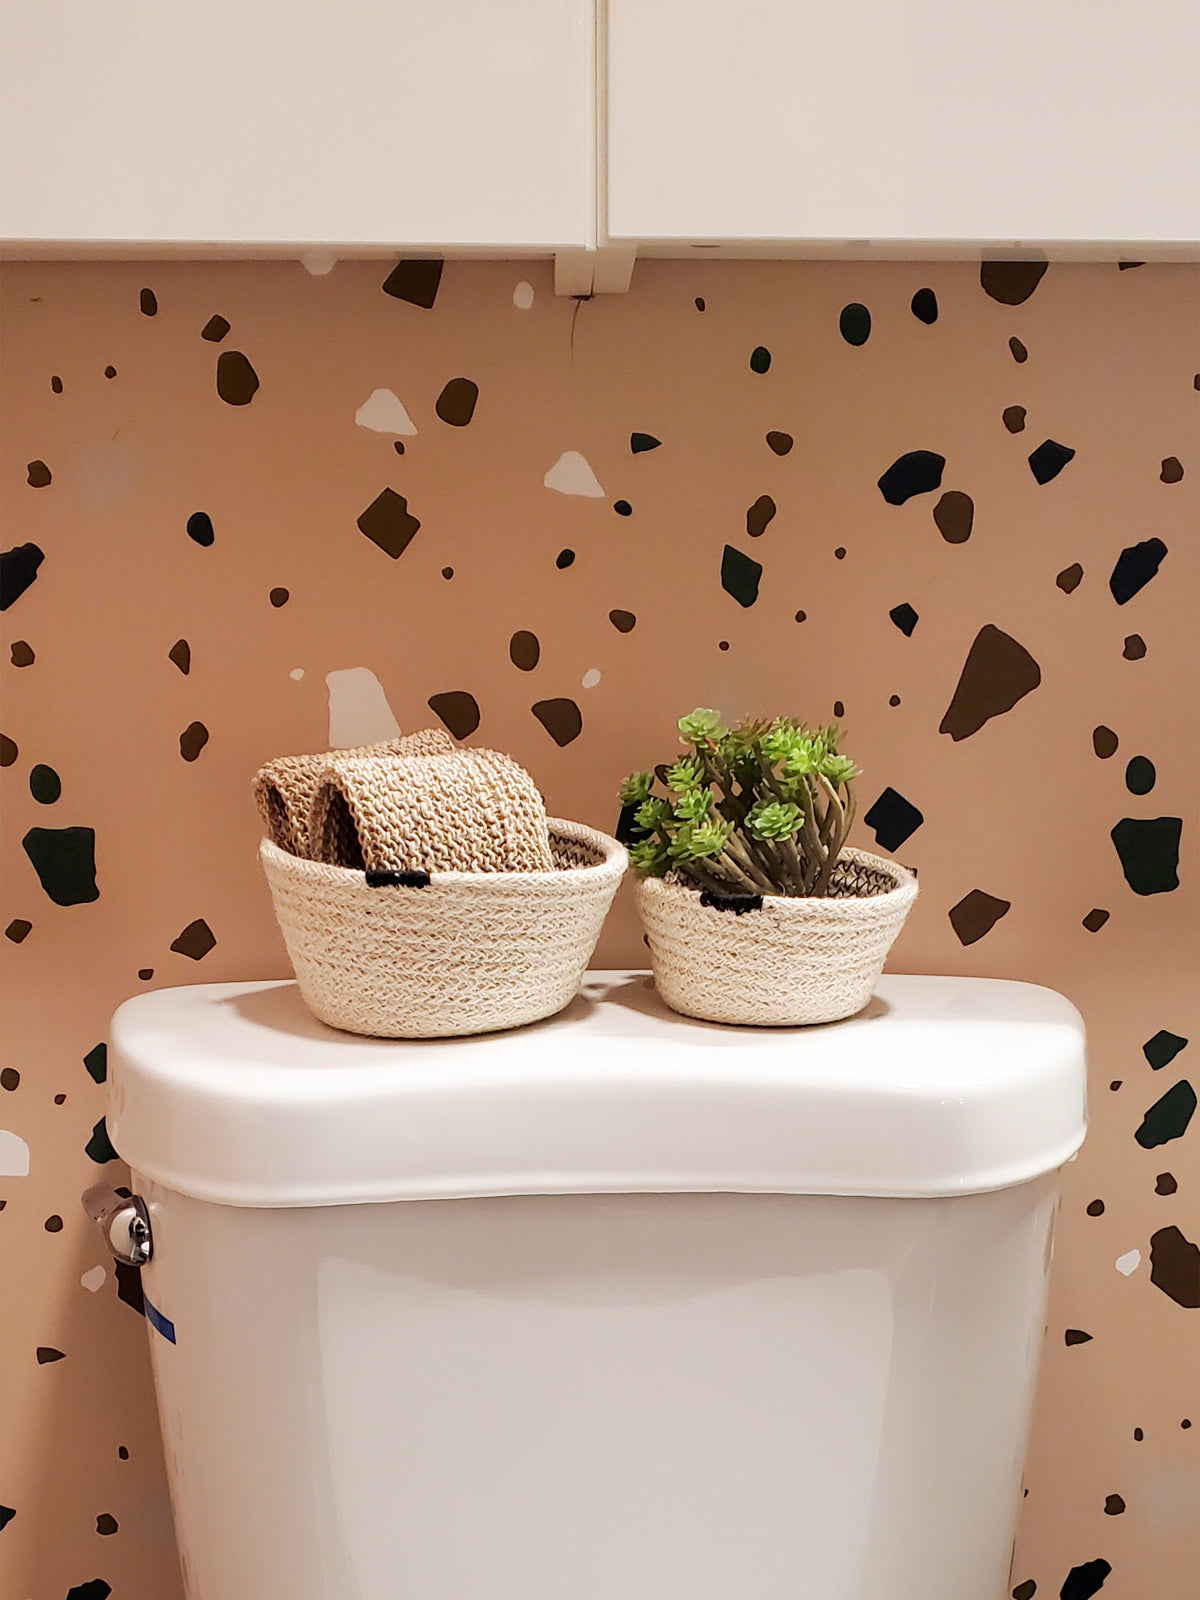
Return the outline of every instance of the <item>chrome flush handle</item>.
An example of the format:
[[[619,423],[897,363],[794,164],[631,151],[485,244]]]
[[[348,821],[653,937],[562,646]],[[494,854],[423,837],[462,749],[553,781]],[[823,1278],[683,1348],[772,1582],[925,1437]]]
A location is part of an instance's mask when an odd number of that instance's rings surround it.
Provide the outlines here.
[[[88,1189],[82,1197],[83,1208],[97,1223],[108,1247],[116,1260],[126,1265],[142,1266],[151,1260],[153,1249],[149,1217],[145,1203],[139,1196],[120,1193],[109,1185],[100,1184]]]

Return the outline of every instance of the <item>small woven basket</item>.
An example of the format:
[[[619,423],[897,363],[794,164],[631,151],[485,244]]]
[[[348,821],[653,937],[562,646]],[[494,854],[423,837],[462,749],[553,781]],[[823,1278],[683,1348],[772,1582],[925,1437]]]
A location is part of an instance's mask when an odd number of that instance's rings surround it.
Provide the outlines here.
[[[828,1022],[851,1016],[866,1005],[918,891],[915,876],[891,860],[847,848],[836,866],[829,897],[734,896],[720,909],[710,896],[667,879],[643,878],[636,883],[636,901],[647,934],[656,986],[666,1004],[683,1014],[714,1022],[768,1026],[787,1026]]]
[[[332,866],[296,857],[263,838],[259,852],[281,931],[305,1002],[320,1020],[347,1031],[381,1037],[426,1038],[468,1035],[508,1029],[555,1014],[574,998],[628,861],[623,847],[607,836],[571,821],[548,820],[554,871],[383,873],[371,877],[403,880],[372,886],[363,870]]]

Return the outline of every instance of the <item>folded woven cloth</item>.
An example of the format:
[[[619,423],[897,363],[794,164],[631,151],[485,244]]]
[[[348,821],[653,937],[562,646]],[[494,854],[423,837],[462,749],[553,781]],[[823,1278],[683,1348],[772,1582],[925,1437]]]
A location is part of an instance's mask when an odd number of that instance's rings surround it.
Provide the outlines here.
[[[544,802],[532,778],[513,759],[496,751],[472,749],[428,754],[381,752],[331,754],[317,786],[307,825],[313,859],[327,864],[390,871],[553,871]]]
[[[268,836],[275,844],[289,853],[304,858],[310,858],[308,819],[321,778],[329,761],[338,755],[353,756],[396,754],[449,754],[459,750],[454,741],[444,730],[431,728],[388,742],[345,751],[283,757],[269,762],[260,769],[253,782],[254,797]]]

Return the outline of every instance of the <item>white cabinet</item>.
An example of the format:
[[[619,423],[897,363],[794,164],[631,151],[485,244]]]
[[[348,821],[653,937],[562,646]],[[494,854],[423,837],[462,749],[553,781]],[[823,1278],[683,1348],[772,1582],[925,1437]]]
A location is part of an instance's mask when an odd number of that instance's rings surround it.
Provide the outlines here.
[[[594,6],[591,0],[0,0],[0,238],[55,243],[278,246],[290,243],[503,251],[585,248],[594,240],[595,138]]]
[[[1200,0],[664,0],[607,0],[606,236],[667,255],[715,244],[733,254],[862,253],[869,243],[906,255],[1025,243],[1060,247],[1063,255],[1118,254],[1113,244],[1146,245],[1148,254],[1196,256],[1200,232]]]

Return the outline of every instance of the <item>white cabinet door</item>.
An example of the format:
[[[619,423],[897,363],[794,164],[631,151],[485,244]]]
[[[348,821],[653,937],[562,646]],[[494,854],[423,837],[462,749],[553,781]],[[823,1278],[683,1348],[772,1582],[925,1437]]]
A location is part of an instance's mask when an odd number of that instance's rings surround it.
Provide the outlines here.
[[[607,0],[607,237],[687,246],[712,242],[878,242],[959,244],[1057,242],[1082,255],[1094,241],[1159,243],[1180,254],[1200,239],[1200,0]]]
[[[0,0],[0,238],[33,241],[287,243],[503,248],[586,247],[594,233],[594,0]]]

